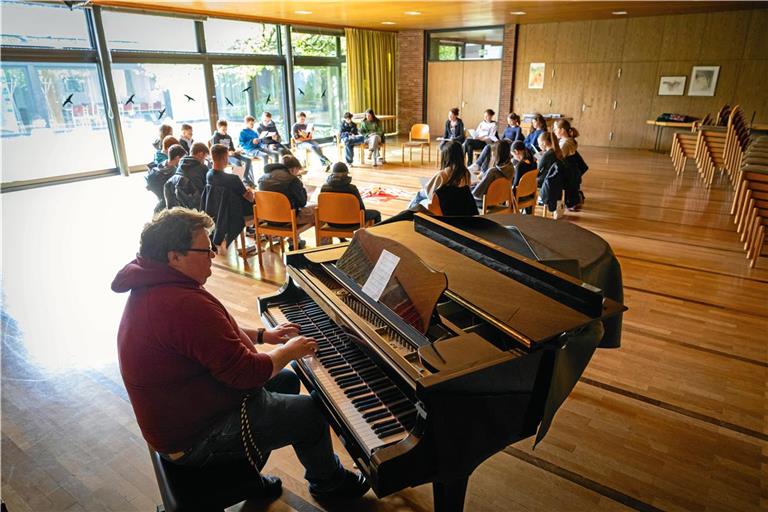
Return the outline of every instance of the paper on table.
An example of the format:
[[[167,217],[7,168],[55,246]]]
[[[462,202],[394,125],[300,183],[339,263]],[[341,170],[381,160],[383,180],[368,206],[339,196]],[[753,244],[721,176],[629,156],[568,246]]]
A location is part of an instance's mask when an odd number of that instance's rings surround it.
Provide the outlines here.
[[[382,294],[401,258],[386,250],[382,250],[380,256],[362,289],[362,291],[368,295],[378,302]]]

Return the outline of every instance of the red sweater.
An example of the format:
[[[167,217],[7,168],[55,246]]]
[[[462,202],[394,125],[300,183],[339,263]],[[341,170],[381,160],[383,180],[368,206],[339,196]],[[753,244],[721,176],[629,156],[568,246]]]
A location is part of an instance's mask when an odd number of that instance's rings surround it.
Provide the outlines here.
[[[121,373],[140,428],[146,441],[159,452],[172,453],[188,449],[222,416],[237,409],[246,390],[260,387],[269,379],[273,368],[269,355],[258,353],[222,304],[194,280],[164,264],[139,257],[119,271],[112,284],[112,290],[119,293],[131,290],[118,331],[118,354]]]

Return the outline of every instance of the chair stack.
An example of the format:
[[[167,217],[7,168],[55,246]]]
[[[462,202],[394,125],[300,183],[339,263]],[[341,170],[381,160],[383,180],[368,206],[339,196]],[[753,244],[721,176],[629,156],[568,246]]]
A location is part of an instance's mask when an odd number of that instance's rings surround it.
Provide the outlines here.
[[[740,168],[742,159],[749,143],[749,129],[742,109],[737,105],[731,111],[727,121],[726,144],[724,151],[724,159],[726,168],[734,188],[738,186],[737,176]]]
[[[733,209],[736,215],[734,221],[741,236],[740,240],[744,243],[744,248],[751,267],[755,266],[764,249],[766,238],[765,233],[768,222],[768,137],[760,137],[749,146],[744,156],[738,179],[736,194]]]
[[[695,158],[697,149],[698,135],[694,128],[691,132],[677,132],[673,133],[673,138],[670,156],[677,175],[680,175],[684,170],[687,162],[689,158]]]
[[[725,168],[724,152],[726,144],[726,128],[721,126],[703,125],[698,127],[698,135],[695,158],[699,174],[707,187],[711,186],[716,170]]]

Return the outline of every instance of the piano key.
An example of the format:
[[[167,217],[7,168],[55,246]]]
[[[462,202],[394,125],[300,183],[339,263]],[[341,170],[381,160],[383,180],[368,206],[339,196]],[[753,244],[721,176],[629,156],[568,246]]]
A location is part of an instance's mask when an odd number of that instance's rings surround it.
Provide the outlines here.
[[[401,425],[397,425],[390,428],[381,431],[377,433],[380,438],[385,438],[397,434],[405,432],[405,430]]]

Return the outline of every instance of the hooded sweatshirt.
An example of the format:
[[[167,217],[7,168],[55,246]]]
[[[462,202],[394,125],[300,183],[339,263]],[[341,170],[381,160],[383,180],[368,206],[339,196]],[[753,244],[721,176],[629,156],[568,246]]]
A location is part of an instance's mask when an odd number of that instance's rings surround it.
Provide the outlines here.
[[[112,290],[119,293],[130,291],[118,332],[118,356],[122,377],[143,436],[154,449],[162,453],[173,453],[190,449],[223,416],[237,410],[247,391],[259,388],[270,378],[273,369],[271,358],[266,354],[259,354],[222,304],[193,279],[163,263],[139,257],[118,272],[112,284]]]
[[[208,167],[191,156],[185,156],[180,160],[177,172],[187,177],[196,191],[202,192],[206,184],[206,175],[208,171]]]
[[[264,167],[264,174],[258,179],[258,186],[259,190],[277,192],[284,194],[289,200],[292,208],[298,211],[307,204],[307,193],[302,182],[298,177],[293,175],[285,165],[276,163],[269,164]]]
[[[321,192],[325,192],[346,193],[354,195],[358,200],[361,209],[366,209],[360,193],[356,186],[351,183],[352,177],[347,173],[338,173],[334,172],[328,176],[326,183],[322,185]]]

